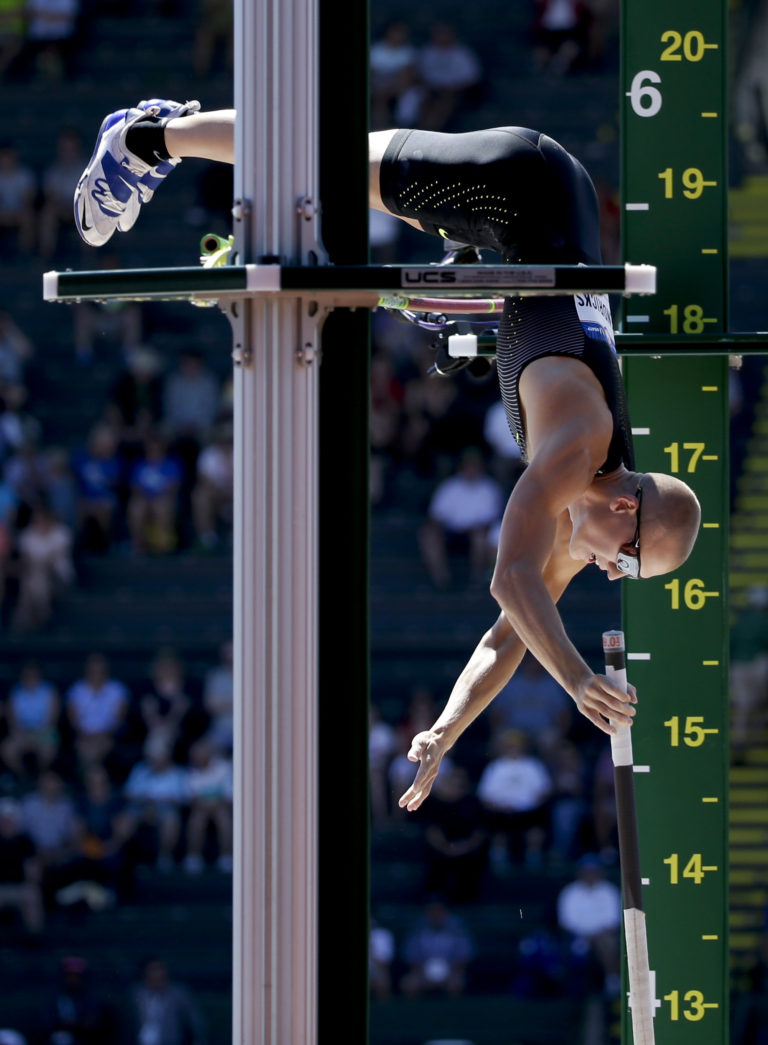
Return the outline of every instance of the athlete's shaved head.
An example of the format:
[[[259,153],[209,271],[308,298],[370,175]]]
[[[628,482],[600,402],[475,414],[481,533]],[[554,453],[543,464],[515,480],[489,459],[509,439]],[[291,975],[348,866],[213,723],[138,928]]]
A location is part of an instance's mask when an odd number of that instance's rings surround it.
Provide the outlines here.
[[[701,509],[698,499],[689,486],[675,477],[662,473],[649,472],[642,479],[643,490],[641,551],[642,557],[642,577],[657,576],[675,570],[687,560],[694,546],[699,530],[701,518]]]

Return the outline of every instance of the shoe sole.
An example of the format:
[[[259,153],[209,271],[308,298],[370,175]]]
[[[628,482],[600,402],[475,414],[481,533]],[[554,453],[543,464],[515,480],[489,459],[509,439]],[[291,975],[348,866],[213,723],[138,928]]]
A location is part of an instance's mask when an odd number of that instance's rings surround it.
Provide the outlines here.
[[[85,170],[78,181],[74,195],[74,213],[76,227],[81,238],[88,244],[95,247],[105,245],[117,229],[124,233],[135,225],[142,204],[149,202],[160,183],[180,160],[165,161],[168,168],[160,177],[153,173],[158,168],[151,168],[134,184],[126,182],[132,190],[129,204],[123,212],[110,216],[114,223],[106,233],[100,231],[94,218],[95,212],[88,187],[93,172],[107,154],[112,155],[109,148],[103,148],[104,136],[116,122],[114,118],[118,115],[124,120],[128,112],[140,112],[142,117],[155,106],[143,101],[135,110],[124,109],[107,115],[100,126],[94,151]],[[180,115],[184,115],[189,111],[199,111],[199,102],[187,102],[185,106],[176,103]],[[162,100],[153,100],[158,106],[168,105]],[[176,115],[170,110],[169,116]]]
[[[104,136],[115,123],[115,113],[110,113],[105,117],[100,126],[94,150],[89,162],[79,180],[74,193],[74,210],[75,222],[79,235],[88,245],[96,247],[104,245],[112,236],[120,221],[121,215],[114,215],[114,225],[106,234],[98,229],[94,217],[94,210],[87,187],[94,169],[102,162],[103,157],[109,150],[103,148]],[[122,110],[119,117],[123,120],[128,110]],[[135,222],[135,216],[129,227]]]

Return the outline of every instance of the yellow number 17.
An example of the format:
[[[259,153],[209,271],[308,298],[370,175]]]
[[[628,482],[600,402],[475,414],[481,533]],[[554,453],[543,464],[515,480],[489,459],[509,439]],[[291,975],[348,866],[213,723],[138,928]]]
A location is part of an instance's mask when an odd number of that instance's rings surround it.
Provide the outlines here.
[[[697,464],[707,445],[702,442],[684,442],[682,445],[683,450],[692,452],[687,467],[687,473],[695,473]],[[670,454],[670,470],[672,474],[678,473],[680,469],[680,442],[674,442],[664,448],[664,452]]]

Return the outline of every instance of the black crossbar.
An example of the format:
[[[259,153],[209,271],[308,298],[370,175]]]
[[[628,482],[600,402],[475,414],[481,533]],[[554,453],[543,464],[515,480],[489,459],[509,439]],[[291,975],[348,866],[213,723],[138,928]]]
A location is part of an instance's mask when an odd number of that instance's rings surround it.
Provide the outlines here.
[[[402,294],[434,294],[440,297],[471,297],[501,295],[627,292],[627,272],[625,266],[438,266],[282,266],[274,264],[212,266],[212,268],[190,267],[50,272],[43,276],[43,297],[50,301],[108,300],[193,300],[200,297],[238,296],[264,293],[337,294],[366,292],[381,296],[395,292]]]

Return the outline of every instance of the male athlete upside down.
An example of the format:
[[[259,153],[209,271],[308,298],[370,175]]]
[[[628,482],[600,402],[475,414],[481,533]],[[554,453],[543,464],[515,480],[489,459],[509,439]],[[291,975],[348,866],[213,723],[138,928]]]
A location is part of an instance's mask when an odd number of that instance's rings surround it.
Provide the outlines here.
[[[497,370],[509,422],[528,463],[510,496],[503,519],[491,592],[501,611],[472,654],[434,725],[414,738],[408,757],[420,766],[399,804],[415,811],[429,794],[444,754],[512,676],[527,649],[570,694],[582,714],[607,734],[632,721],[636,696],[632,686],[627,694],[589,667],[566,635],[556,604],[573,576],[592,562],[612,579],[653,577],[678,568],[689,556],[698,532],[701,510],[692,490],[673,476],[636,472],[624,390],[616,357],[610,308],[606,296],[584,296],[507,298],[498,333]],[[459,134],[405,130],[377,131],[369,136],[370,205],[442,238],[497,252],[509,263],[600,264],[598,201],[591,181],[581,164],[548,136],[526,128],[504,127]],[[199,112],[199,104],[155,99],[105,117],[92,157],[75,192],[75,219],[82,238],[95,247],[134,225],[140,209],[183,156],[233,163],[235,111]]]

